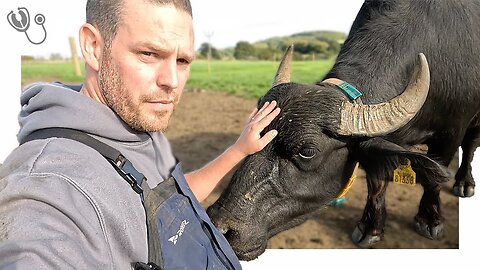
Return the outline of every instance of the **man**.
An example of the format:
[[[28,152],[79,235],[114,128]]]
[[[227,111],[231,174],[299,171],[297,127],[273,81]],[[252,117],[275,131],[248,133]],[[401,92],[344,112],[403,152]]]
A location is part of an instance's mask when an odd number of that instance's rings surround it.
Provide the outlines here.
[[[51,138],[26,141],[28,136],[38,130],[55,127],[62,127],[81,131],[120,151],[146,178],[147,186],[152,189],[165,179],[169,178],[176,163],[169,144],[162,132],[167,128],[170,117],[179,100],[188,77],[190,64],[195,57],[191,7],[188,0],[89,0],[87,4],[87,23],[81,26],[79,33],[80,46],[85,60],[86,74],[84,82],[79,92],[60,84],[35,84],[28,87],[21,96],[22,109],[19,116],[20,128],[18,138],[21,145],[11,153],[0,169],[0,269],[130,269],[136,262],[148,262],[147,230],[145,210],[140,198],[97,151],[79,142],[63,138]],[[199,201],[207,197],[224,175],[246,156],[260,150],[277,135],[274,129],[260,137],[260,133],[278,114],[280,110],[273,101],[259,110],[254,110],[244,130],[237,141],[216,159],[199,170],[185,175],[189,186]],[[181,259],[204,260],[205,254],[194,251],[189,254],[178,254],[164,259],[171,260],[172,266]],[[189,222],[184,219],[176,237],[187,231]],[[169,238],[173,245],[178,245],[175,238]]]

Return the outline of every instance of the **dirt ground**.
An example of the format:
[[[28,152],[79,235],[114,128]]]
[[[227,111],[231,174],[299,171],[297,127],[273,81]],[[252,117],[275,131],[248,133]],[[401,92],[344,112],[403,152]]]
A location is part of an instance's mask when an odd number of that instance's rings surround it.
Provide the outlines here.
[[[249,114],[256,104],[256,100],[249,100],[225,93],[202,91],[186,91],[171,121],[167,135],[171,141],[175,153],[182,163],[185,171],[190,171],[201,167],[216,157],[237,139]],[[373,247],[382,249],[391,248],[407,249],[412,248],[428,248],[459,249],[459,225],[458,198],[451,194],[450,187],[454,184],[452,179],[441,192],[442,210],[445,218],[444,237],[439,240],[429,240],[417,234],[414,228],[414,219],[422,193],[422,186],[410,187],[390,183],[386,198],[388,217],[386,223],[384,240]],[[280,248],[288,249],[347,248],[357,248],[350,239],[350,234],[354,230],[357,220],[361,218],[366,198],[367,192],[364,172],[360,170],[357,175],[357,179],[346,196],[346,200],[342,205],[321,210],[310,219],[301,225],[281,233],[269,240],[267,248],[275,249]],[[222,183],[207,200],[204,205],[206,207],[214,202],[231,177],[231,173],[225,177]],[[458,167],[457,163],[453,161],[452,168]]]

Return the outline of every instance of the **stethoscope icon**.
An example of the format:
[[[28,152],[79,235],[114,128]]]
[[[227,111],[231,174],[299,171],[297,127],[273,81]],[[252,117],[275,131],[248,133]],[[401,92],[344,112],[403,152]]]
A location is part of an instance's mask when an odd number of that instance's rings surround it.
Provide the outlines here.
[[[42,14],[37,14],[34,18],[35,23],[42,26],[44,33],[44,38],[39,42],[35,42],[31,40],[27,32],[29,28],[30,24],[30,18],[28,10],[26,8],[22,7],[23,8],[18,8],[18,14],[14,14],[13,10],[7,15],[7,19],[12,27],[16,30],[20,32],[24,32],[28,40],[33,44],[37,45],[42,43],[45,41],[47,34],[46,30],[43,24],[45,23],[45,16]],[[19,15],[20,19],[17,18],[17,15]]]

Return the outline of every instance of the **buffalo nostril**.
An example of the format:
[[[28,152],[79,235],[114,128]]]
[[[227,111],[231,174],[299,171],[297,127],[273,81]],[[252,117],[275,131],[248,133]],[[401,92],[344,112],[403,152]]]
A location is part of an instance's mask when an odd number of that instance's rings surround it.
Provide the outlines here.
[[[222,233],[226,239],[230,241],[232,239],[233,235],[237,234],[236,233],[235,230],[231,229],[229,229],[225,231],[222,231]]]
[[[231,230],[230,227],[225,224],[219,224],[221,225],[217,225],[218,230],[224,235],[228,233]]]
[[[223,227],[217,227],[220,232],[224,235],[230,230],[225,226],[221,226]]]
[[[229,239],[234,233],[235,235],[235,231],[225,224],[221,224],[223,225],[217,226],[217,229],[223,234],[226,239]]]

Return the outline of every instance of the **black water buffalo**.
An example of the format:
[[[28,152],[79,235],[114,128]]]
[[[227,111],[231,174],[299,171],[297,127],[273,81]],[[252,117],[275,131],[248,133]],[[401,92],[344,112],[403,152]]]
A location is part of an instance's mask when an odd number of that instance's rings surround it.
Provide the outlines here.
[[[402,181],[415,181],[423,186],[424,191],[415,220],[417,232],[434,240],[441,236],[443,227],[439,194],[441,185],[451,177],[444,167],[451,161],[460,145],[463,151],[462,163],[455,177],[453,193],[461,197],[473,197],[475,184],[471,172],[472,155],[480,142],[480,1],[466,0],[403,0],[375,1],[364,2],[332,69],[321,82],[311,85],[290,82],[289,64],[291,47],[282,61],[272,87],[259,101],[259,106],[268,101],[276,100],[282,112],[266,130],[277,129],[279,133],[275,140],[259,153],[249,156],[235,173],[228,187],[219,199],[208,211],[218,228],[223,231],[240,259],[251,260],[262,254],[270,237],[305,221],[312,212],[328,204],[337,197],[347,183],[357,162],[366,170],[368,196],[364,212],[352,235],[352,240],[360,246],[370,246],[382,239],[386,217],[385,194],[388,183],[394,179]],[[429,146],[426,154],[410,150],[418,143]],[[361,92],[361,97],[357,98],[355,88]]]

